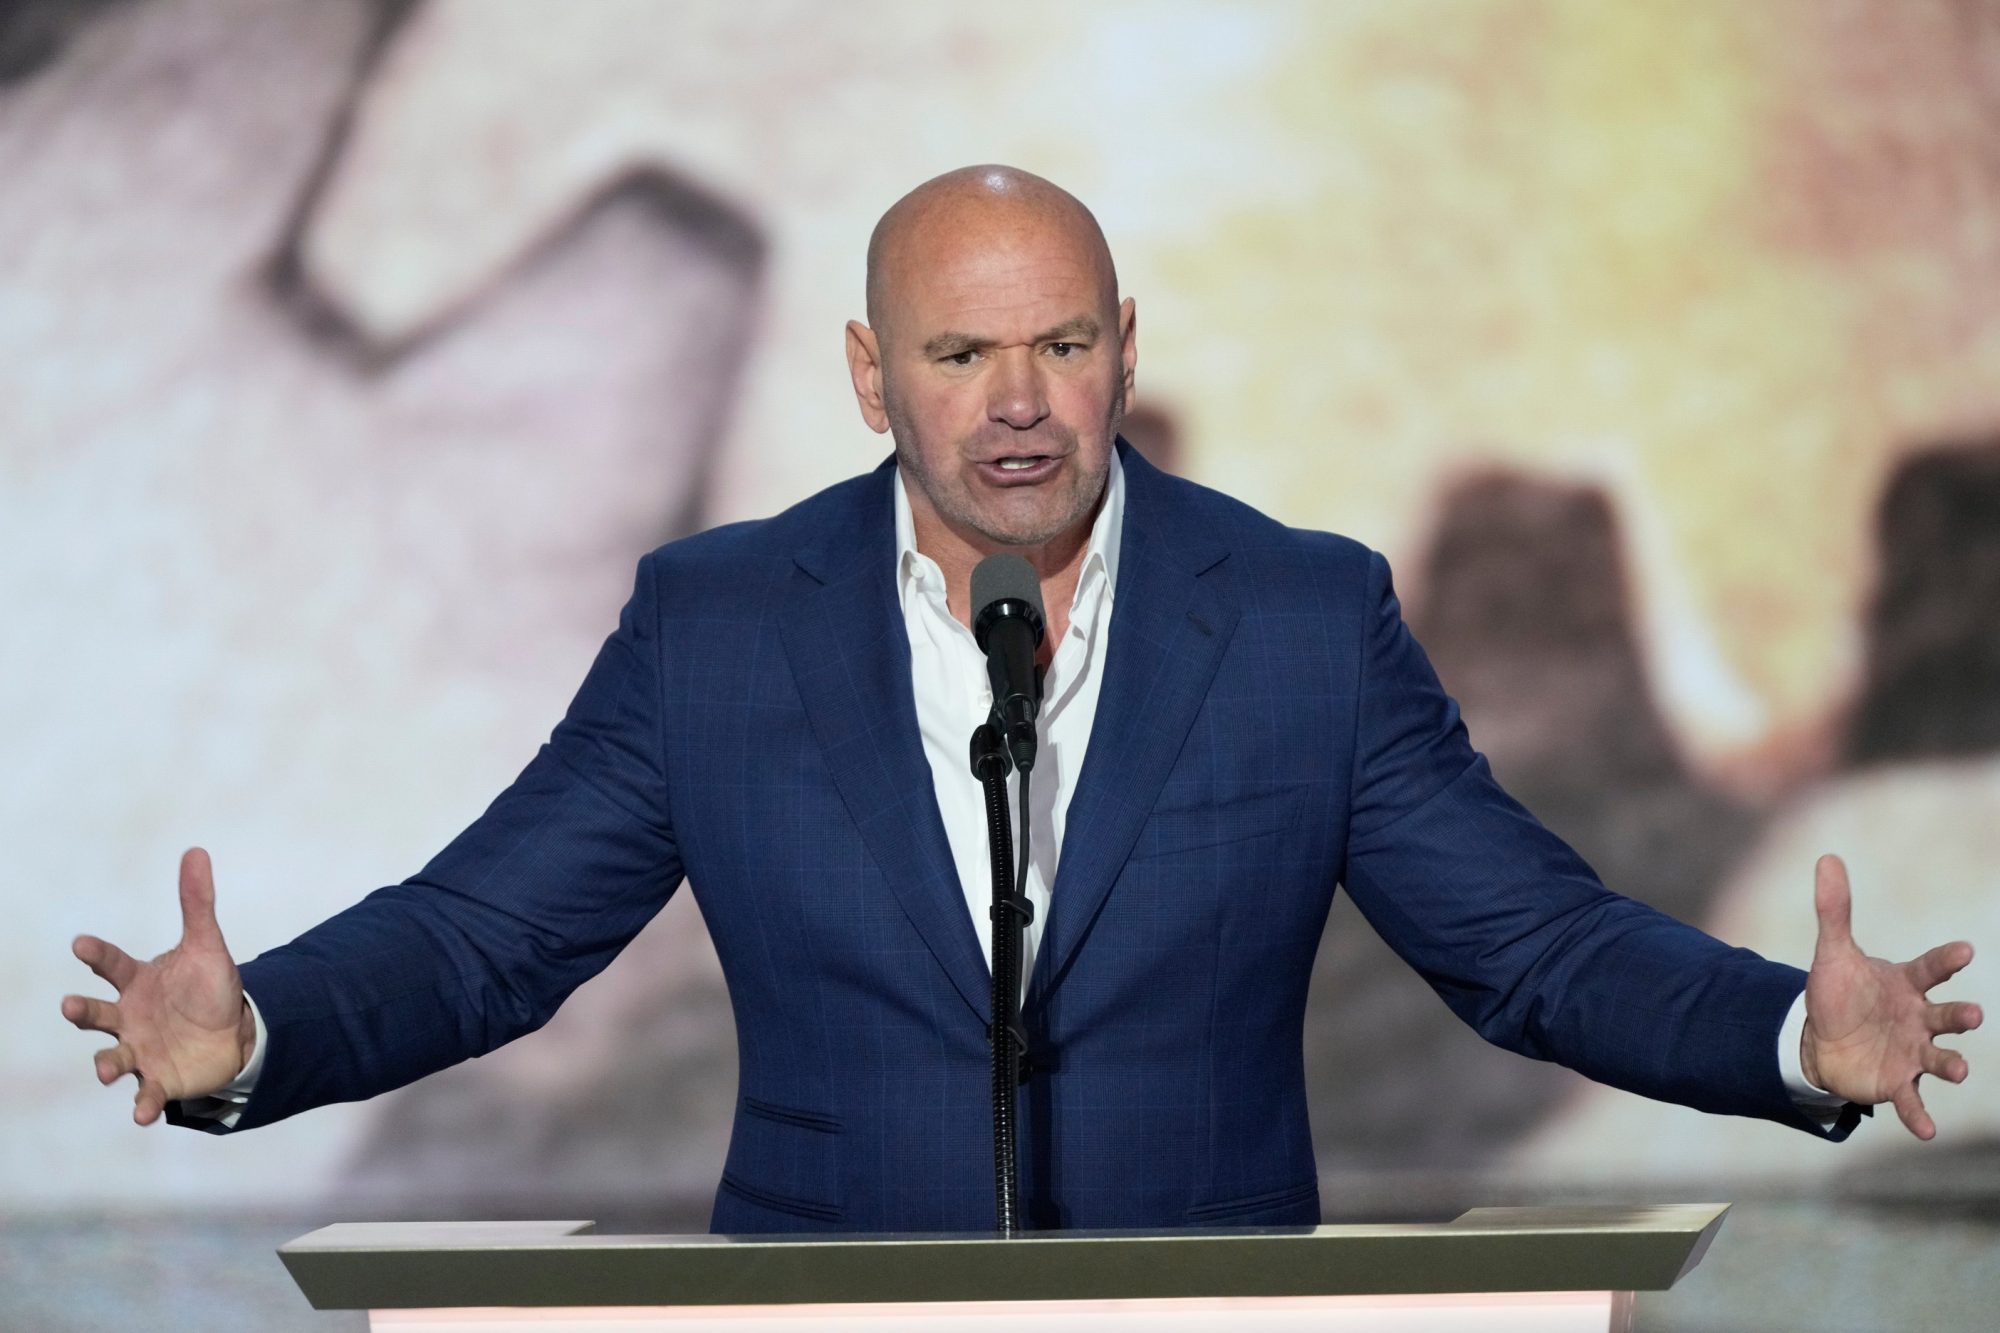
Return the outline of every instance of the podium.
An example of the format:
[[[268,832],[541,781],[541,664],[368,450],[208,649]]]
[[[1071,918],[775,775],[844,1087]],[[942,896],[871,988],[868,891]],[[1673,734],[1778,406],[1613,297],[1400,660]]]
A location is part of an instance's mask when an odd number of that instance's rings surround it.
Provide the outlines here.
[[[809,1329],[856,1333],[881,1327],[997,1333],[1031,1319],[1036,1332],[1235,1330],[1532,1333],[1629,1329],[1634,1291],[1666,1289],[1698,1262],[1719,1228],[1728,1204],[1640,1207],[1478,1208],[1448,1223],[1154,1231],[1034,1232],[1008,1239],[978,1233],[779,1236],[599,1235],[587,1221],[338,1224],[281,1246],[280,1258],[315,1309],[366,1309],[380,1333],[582,1333],[768,1333]]]

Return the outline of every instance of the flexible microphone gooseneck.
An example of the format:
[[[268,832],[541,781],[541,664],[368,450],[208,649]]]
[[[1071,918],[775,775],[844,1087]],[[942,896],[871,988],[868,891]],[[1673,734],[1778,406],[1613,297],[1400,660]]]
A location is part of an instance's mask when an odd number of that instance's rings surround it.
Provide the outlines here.
[[[1043,634],[1044,619],[1038,577],[1024,557],[1003,554],[987,557],[973,572],[971,584],[975,639],[986,657],[993,696],[993,712],[972,734],[969,757],[972,773],[981,783],[987,815],[992,877],[991,1025],[996,1227],[1003,1237],[1015,1236],[1019,1225],[1017,1150],[1017,1086],[1022,1079],[1027,1040],[1019,1015],[1022,932],[1034,915],[1025,891],[1029,854],[1029,778],[1036,756],[1036,726],[1042,690],[1035,659]],[[1020,844],[1018,862],[1011,855],[1006,777],[1010,767],[1019,768]]]

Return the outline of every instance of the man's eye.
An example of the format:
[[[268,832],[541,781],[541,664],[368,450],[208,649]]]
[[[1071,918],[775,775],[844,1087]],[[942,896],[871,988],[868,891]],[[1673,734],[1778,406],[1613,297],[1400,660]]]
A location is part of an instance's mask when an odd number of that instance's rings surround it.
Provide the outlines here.
[[[1067,359],[1082,350],[1080,345],[1070,342],[1057,342],[1049,345],[1048,351],[1059,359]]]
[[[943,359],[950,364],[961,367],[969,366],[977,354],[974,350],[963,350],[946,355]]]

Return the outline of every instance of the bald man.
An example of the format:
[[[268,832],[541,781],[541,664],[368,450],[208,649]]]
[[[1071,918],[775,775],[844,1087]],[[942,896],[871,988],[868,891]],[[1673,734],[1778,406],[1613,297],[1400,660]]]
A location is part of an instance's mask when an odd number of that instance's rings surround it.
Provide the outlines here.
[[[648,554],[621,619],[549,742],[484,815],[421,871],[237,970],[217,928],[208,859],[196,849],[181,864],[182,942],[150,964],[86,936],[75,952],[121,994],[116,1002],[67,997],[66,1017],[120,1039],[96,1059],[100,1080],[138,1076],[136,1114],[230,1132],[391,1089],[537,1028],[689,879],[714,938],[736,1011],[741,1057],[738,1111],[711,1224],[721,1232],[986,1229],[992,1225],[985,827],[966,742],[992,703],[969,624],[971,569],[996,551],[1031,561],[1047,608],[1024,1013],[1035,1064],[1023,1092],[1021,1196],[1038,1227],[1312,1224],[1319,1214],[1300,1038],[1311,962],[1336,885],[1462,1017],[1492,1041],[1646,1095],[1843,1138],[1866,1106],[1889,1099],[1918,1138],[1935,1132],[1914,1090],[1919,1074],[1961,1080],[1966,1062],[1932,1040],[1981,1021],[1973,1004],[1932,1004],[1925,993],[1969,962],[1970,945],[1947,943],[1900,967],[1864,955],[1849,935],[1845,871],[1829,857],[1817,867],[1818,948],[1810,975],[1731,948],[1605,889],[1577,857],[1499,790],[1402,620],[1382,558],[1343,538],[1287,529],[1223,495],[1159,474],[1116,438],[1138,357],[1134,310],[1091,213],[1051,183],[1006,167],[973,167],[930,181],[890,208],[869,244],[868,323],[847,325],[847,358],[863,418],[895,439],[895,457],[770,519],[713,530]]]

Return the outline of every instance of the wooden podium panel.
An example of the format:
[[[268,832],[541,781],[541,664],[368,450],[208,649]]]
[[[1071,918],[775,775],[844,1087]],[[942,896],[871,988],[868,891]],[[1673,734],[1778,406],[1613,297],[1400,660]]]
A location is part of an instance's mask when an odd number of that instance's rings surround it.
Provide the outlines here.
[[[902,1327],[994,1331],[1032,1317],[1039,1333],[1124,1328],[1176,1331],[1212,1328],[1432,1330],[1597,1330],[1629,1326],[1632,1291],[1665,1289],[1698,1262],[1721,1224],[1727,1204],[1621,1208],[1477,1208],[1448,1223],[1163,1231],[1030,1233],[1006,1240],[986,1234],[773,1236],[599,1236],[584,1222],[340,1224],[282,1246],[279,1255],[315,1308],[369,1309],[376,1330],[550,1333],[563,1328],[645,1333]]]

